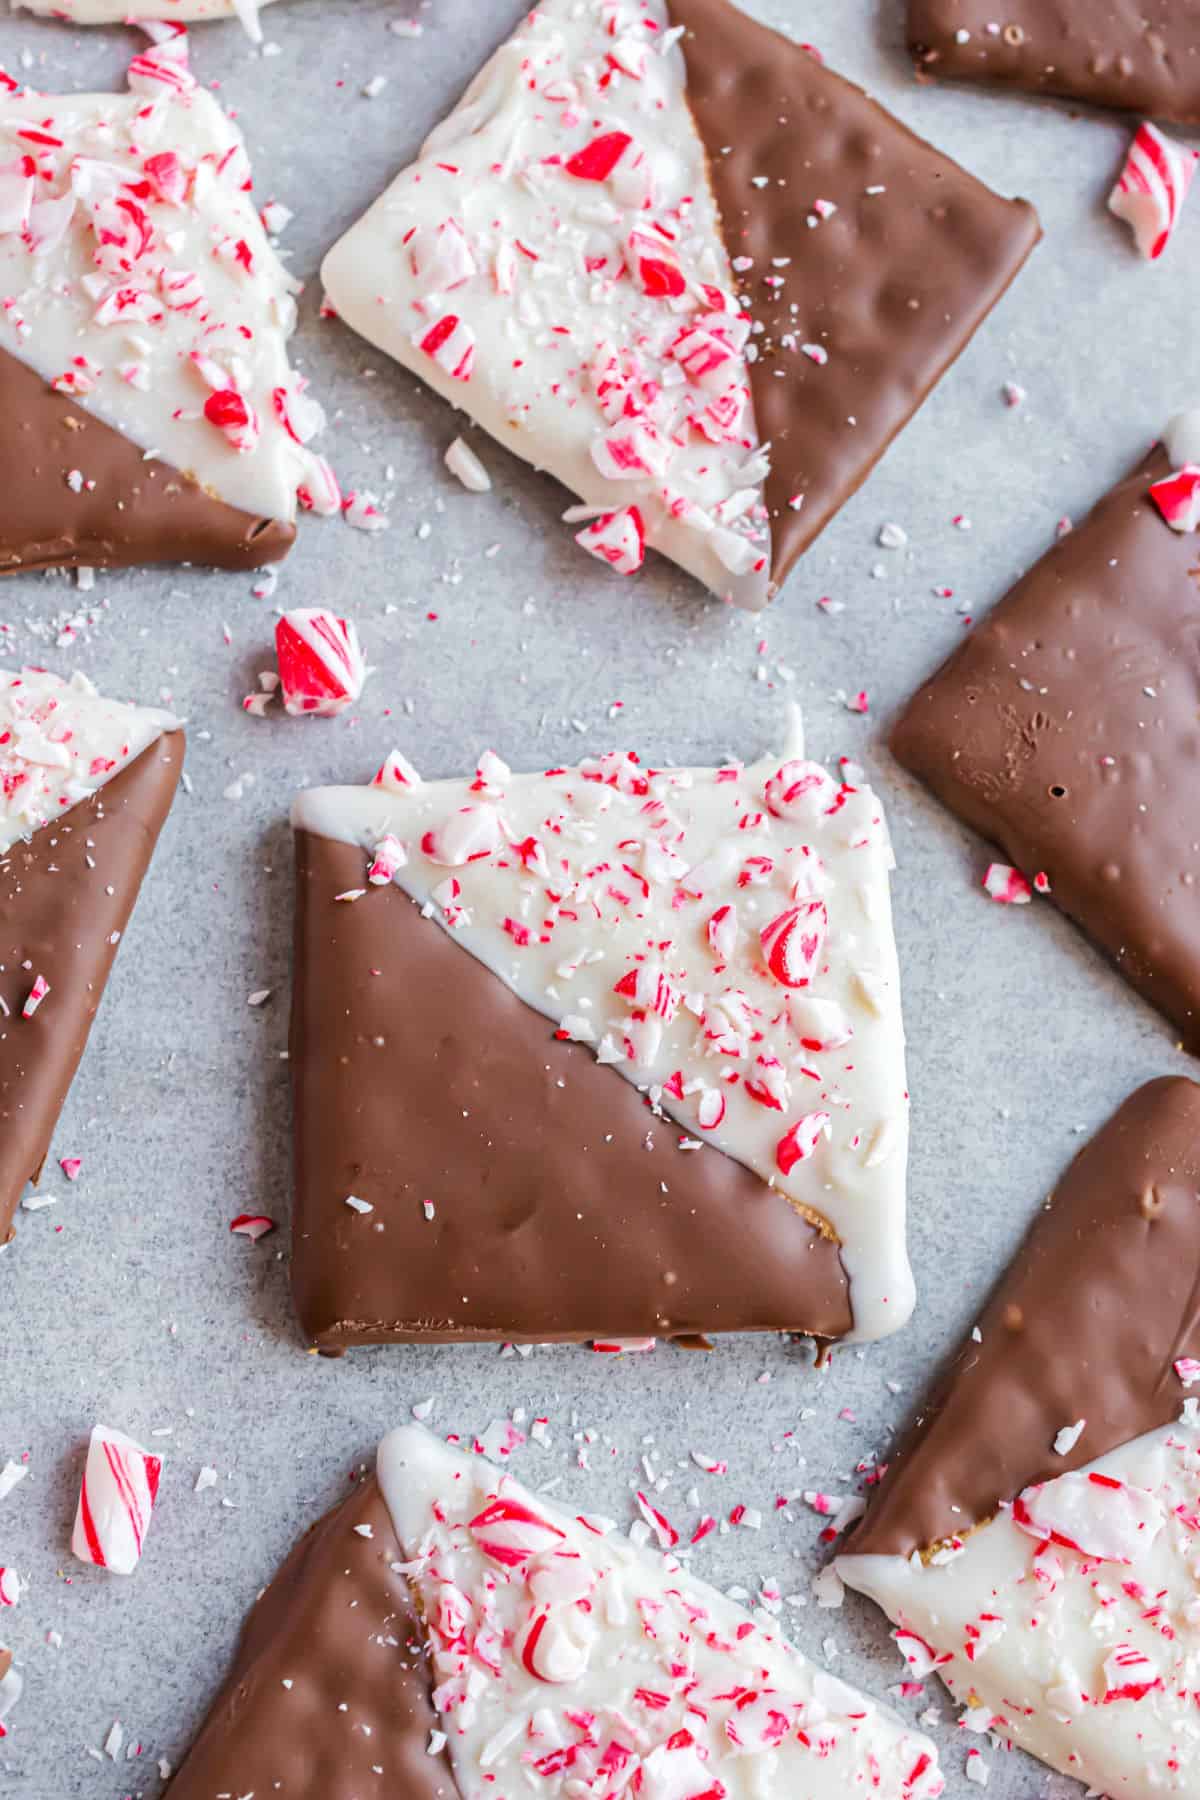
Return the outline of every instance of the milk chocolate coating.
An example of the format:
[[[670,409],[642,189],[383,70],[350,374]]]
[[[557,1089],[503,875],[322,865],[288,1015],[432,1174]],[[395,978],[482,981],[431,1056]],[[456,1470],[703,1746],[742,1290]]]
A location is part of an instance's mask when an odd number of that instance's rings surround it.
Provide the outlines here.
[[[118,947],[131,913],[182,769],[184,738],[178,731],[162,736],[116,774],[103,788],[0,856],[0,994],[9,1010],[0,1009],[0,1243],[6,1238],[24,1187],[39,1176],[64,1099],[78,1067]],[[29,1019],[22,1017],[23,1005],[38,974],[49,982],[50,992]]]
[[[1048,873],[1053,901],[1107,951],[1130,982],[1179,1027],[1193,1051],[1200,1047],[1200,535],[1170,530],[1148,498],[1149,485],[1169,472],[1166,453],[1158,448],[1096,508],[1084,524],[1056,545],[972,633],[912,701],[892,735],[894,754],[968,824],[1003,847],[1009,861],[1027,874]]]
[[[1137,1090],[1073,1162],[979,1320],[982,1343],[967,1338],[889,1468],[847,1550],[854,1554],[909,1554],[984,1521],[1027,1486],[1081,1467],[1126,1442],[1179,1417],[1185,1392],[1172,1366],[1176,1358],[1200,1356],[1200,1087],[1184,1078],[1160,1078]],[[1056,1433],[1082,1419],[1086,1425],[1076,1445],[1062,1456],[1052,1451]]]
[[[374,1476],[312,1529],[297,1545],[247,1618],[237,1657],[188,1756],[169,1787],[169,1800],[234,1800],[234,1796],[279,1796],[284,1800],[461,1800],[446,1754],[428,1755],[430,1732],[437,1727],[424,1651],[424,1636],[405,1577],[390,1568],[404,1557]],[[361,1523],[371,1528],[370,1538],[355,1533]]]
[[[562,1340],[778,1329],[838,1338],[852,1325],[847,1283],[837,1246],[745,1167],[711,1147],[681,1152],[679,1128],[651,1114],[637,1089],[579,1045],[556,1040],[553,1027],[394,887],[372,889],[355,903],[336,902],[335,895],[364,884],[364,852],[302,830],[297,832],[297,923],[290,1065],[293,1077],[296,1187],[291,1279],[305,1334],[325,1350],[381,1341]],[[345,1205],[350,1194],[374,1206],[365,1216]]]
[[[772,533],[772,580],[777,585],[868,474],[1010,285],[1042,234],[1029,204],[1001,199],[803,49],[721,0],[669,0],[672,20],[683,27],[689,102],[705,146],[729,255],[753,258],[753,269],[739,277],[756,326],[750,381],[760,439],[771,444],[771,472],[765,488]],[[833,201],[838,212],[814,228],[807,224],[818,199]],[[820,367],[800,351],[803,343],[820,344],[830,360]],[[783,273],[784,285],[776,291],[764,279]],[[791,258],[788,269],[772,267],[775,258]]]
[[[1006,0],[1000,9],[990,0],[908,0],[908,40],[919,72],[960,80],[976,80],[1133,111],[1154,118],[1185,124],[1200,124],[1200,0]],[[955,40],[959,30],[970,34],[963,44]]]
[[[244,571],[283,559],[295,539],[295,526],[242,511],[209,493],[190,476],[145,453],[132,441],[53,389],[40,376],[5,350],[0,353],[0,566],[0,575],[63,566],[121,566],[184,562]],[[75,469],[93,486],[75,494],[67,484],[67,475]]]

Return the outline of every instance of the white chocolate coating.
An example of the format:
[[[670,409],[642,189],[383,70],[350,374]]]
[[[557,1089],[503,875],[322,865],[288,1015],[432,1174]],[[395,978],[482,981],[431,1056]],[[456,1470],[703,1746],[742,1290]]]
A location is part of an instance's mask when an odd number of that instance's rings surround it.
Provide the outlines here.
[[[927,1567],[899,1556],[842,1556],[836,1565],[844,1581],[875,1600],[899,1628],[917,1634],[923,1675],[927,1648],[946,1660],[936,1670],[959,1702],[974,1705],[977,1726],[991,1713],[995,1732],[1112,1800],[1157,1800],[1200,1793],[1200,1719],[1194,1695],[1200,1688],[1200,1430],[1190,1401],[1182,1422],[1127,1443],[1082,1471],[1025,1493],[1025,1507],[1003,1513],[968,1536],[961,1551]],[[1090,1555],[1044,1537],[1049,1528]]]
[[[41,669],[0,670],[0,855],[39,828],[62,816],[72,806],[97,790],[177,722],[168,712],[106,700],[78,671],[68,681]]]
[[[785,1794],[806,1800],[935,1800],[944,1787],[933,1745],[867,1697],[812,1665],[779,1635],[773,1621],[751,1615],[687,1573],[673,1557],[654,1558],[536,1498],[481,1458],[464,1456],[415,1426],[386,1437],[378,1452],[378,1477],[421,1600],[433,1650],[434,1694],[462,1800],[525,1792],[664,1800],[723,1795],[729,1800],[764,1800]]]
[[[1164,443],[1173,467],[1180,468],[1186,465],[1200,465],[1200,407],[1193,407],[1174,416],[1170,422],[1164,435]]]
[[[739,1160],[837,1233],[849,1278],[856,1339],[879,1339],[907,1322],[915,1295],[904,1241],[908,1112],[898,968],[890,911],[891,847],[879,801],[859,780],[841,786],[818,765],[802,761],[798,738],[783,761],[772,757],[746,768],[651,771],[616,753],[575,768],[515,777],[489,752],[473,780],[313,790],[298,797],[293,824],[375,852],[372,880],[393,880],[530,1005],[621,1072],[688,1133],[694,1155],[707,1142]],[[809,928],[819,936],[811,964],[787,966]],[[788,800],[783,789],[798,775],[811,791]]]
[[[272,4],[274,0],[13,0],[14,8],[66,20],[75,25],[122,23],[141,19],[189,22],[237,16],[255,42],[262,38],[257,14],[261,7]]]
[[[151,47],[130,66],[130,94],[41,95],[5,93],[0,100],[0,251],[0,346],[146,451],[193,476],[218,497],[251,513],[290,523],[296,512],[298,487],[320,490],[318,459],[291,434],[281,411],[306,440],[323,420],[287,363],[286,342],[295,325],[294,284],[270,246],[249,194],[249,167],[240,131],[187,71],[185,39]],[[246,448],[237,447],[234,433],[204,415],[205,402],[222,390],[242,396],[253,417]]]
[[[754,610],[767,603],[771,540],[761,493],[767,460],[757,442],[744,353],[750,322],[739,313],[701,142],[686,101],[684,61],[662,0],[544,0],[490,60],[420,154],[326,258],[322,273],[330,301],[349,325],[423,378],[516,453],[553,475],[602,514],[636,504],[649,542],[721,596]],[[607,178],[575,176],[567,164],[614,133],[632,140]],[[612,433],[635,437],[642,472],[618,477],[602,446]],[[440,362],[420,347],[422,335],[449,318],[459,321],[452,345]],[[663,264],[647,283],[639,253],[649,241]]]

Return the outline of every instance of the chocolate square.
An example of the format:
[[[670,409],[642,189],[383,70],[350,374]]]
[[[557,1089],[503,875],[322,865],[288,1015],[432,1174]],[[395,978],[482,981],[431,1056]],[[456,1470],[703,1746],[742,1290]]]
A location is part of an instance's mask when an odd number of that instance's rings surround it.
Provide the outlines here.
[[[1027,574],[917,694],[894,729],[892,745],[898,760],[1029,877],[1045,872],[1052,900],[1105,950],[1130,982],[1177,1025],[1190,1049],[1200,1053],[1200,535],[1170,530],[1148,497],[1149,486],[1170,472],[1166,452],[1160,446]]]

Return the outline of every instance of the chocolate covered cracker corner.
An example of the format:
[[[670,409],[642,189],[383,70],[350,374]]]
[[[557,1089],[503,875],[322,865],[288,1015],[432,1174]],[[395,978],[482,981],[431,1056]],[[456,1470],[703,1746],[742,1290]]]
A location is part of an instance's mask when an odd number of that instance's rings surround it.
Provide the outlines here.
[[[914,1299],[904,1227],[908,1113],[897,961],[890,916],[891,849],[879,801],[854,769],[835,779],[794,741],[785,756],[715,769],[656,769],[623,752],[523,777],[487,751],[472,778],[423,784],[402,757],[390,757],[371,786],[309,791],[295,803],[298,898],[291,1062],[296,1156],[293,1285],[305,1333],[323,1349],[390,1340],[603,1340],[783,1329],[827,1338],[884,1336],[906,1322]]]
[[[35,669],[0,672],[0,1241],[7,1237],[24,1187],[37,1179],[50,1148],[54,1127],[83,1052],[111,968],[180,776],[184,736],[168,713],[106,701],[79,675],[67,681]]]
[[[837,1567],[845,1581],[877,1601],[894,1621],[897,1646],[918,1679],[936,1670],[976,1731],[993,1731],[1098,1792],[1134,1800],[1195,1795],[1200,1784],[1200,1737],[1193,1724],[1200,1624],[1196,1539],[1200,1526],[1200,1414],[1191,1391],[1200,1377],[1200,1309],[1195,1286],[1200,1256],[1200,1086],[1180,1078],[1163,1078],[1138,1090],[1076,1159],[1036,1220],[1025,1245],[895,1456]]]
[[[1060,540],[977,626],[910,702],[891,735],[895,756],[963,820],[1006,852],[1009,861],[1085,931],[1150,1003],[1167,1015],[1192,1050],[1200,1050],[1200,912],[1193,897],[1200,879],[1200,747],[1195,728],[1200,692],[1196,645],[1200,577],[1200,412],[1179,414],[1158,444],[1076,529]]]

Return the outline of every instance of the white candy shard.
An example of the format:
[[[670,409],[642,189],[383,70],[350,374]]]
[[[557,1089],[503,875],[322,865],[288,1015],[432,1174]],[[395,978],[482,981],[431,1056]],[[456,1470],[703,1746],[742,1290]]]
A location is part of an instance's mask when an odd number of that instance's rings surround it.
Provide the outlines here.
[[[41,669],[0,670],[0,855],[98,789],[177,722],[168,712],[105,699],[79,671],[66,680]]]
[[[286,344],[295,324],[294,283],[270,246],[251,196],[249,162],[240,131],[188,69],[186,33],[167,27],[129,66],[129,93],[49,96],[19,90],[0,93],[0,128],[35,174],[33,207],[11,173],[0,178],[0,294],[13,297],[0,306],[0,346],[142,449],[193,475],[210,493],[252,514],[289,523],[295,517],[300,489],[316,510],[337,511],[327,467],[307,446],[324,418],[287,361]]]
[[[411,1425],[394,1432],[379,1446],[378,1475],[427,1624],[436,1683],[433,1698],[461,1793],[516,1793],[531,1780],[552,1800],[587,1794],[590,1800],[719,1800],[771,1794],[830,1800],[868,1791],[879,1800],[933,1800],[945,1790],[933,1745],[873,1701],[810,1664],[782,1638],[668,1558],[651,1557],[534,1497],[480,1457],[466,1457]]]
[[[706,153],[687,104],[684,58],[664,0],[615,9],[612,0],[542,0],[494,55],[409,167],[328,255],[322,273],[331,303],[351,327],[413,370],[509,448],[559,478],[596,517],[577,537],[583,547],[625,574],[641,566],[643,541],[679,563],[716,593],[755,610],[769,598],[770,533],[762,494],[768,459],[756,433],[746,357],[751,324],[734,297],[735,280],[709,184]]]
[[[452,442],[446,452],[444,460],[447,468],[469,492],[479,493],[491,491],[492,483],[486,467],[476,453],[460,436]]]
[[[891,848],[880,802],[862,781],[840,785],[819,765],[771,757],[749,767],[656,770],[616,751],[540,775],[514,775],[485,756],[474,778],[419,784],[389,758],[387,785],[310,791],[298,798],[295,825],[363,847],[370,868],[387,837],[402,848],[387,857],[388,881],[396,883],[527,1003],[643,1090],[687,1134],[739,1160],[806,1212],[829,1220],[850,1278],[855,1337],[873,1339],[901,1327],[914,1303],[904,1227],[908,1115],[897,960],[890,915]],[[820,869],[821,898],[794,899]]]
[[[72,1552],[80,1560],[122,1575],[132,1573],[140,1559],[161,1477],[162,1461],[158,1456],[146,1451],[124,1434],[99,1425],[92,1432],[72,1536]]]
[[[1092,1464],[1025,1491],[994,1519],[967,1534],[956,1557],[940,1566],[900,1555],[844,1555],[836,1563],[844,1582],[875,1599],[900,1627],[896,1639],[917,1678],[936,1670],[951,1691],[993,1730],[1094,1791],[1135,1800],[1191,1800],[1200,1790],[1200,1735],[1194,1721],[1200,1611],[1196,1547],[1200,1524],[1200,1425],[1191,1417],[1123,1445]]]

